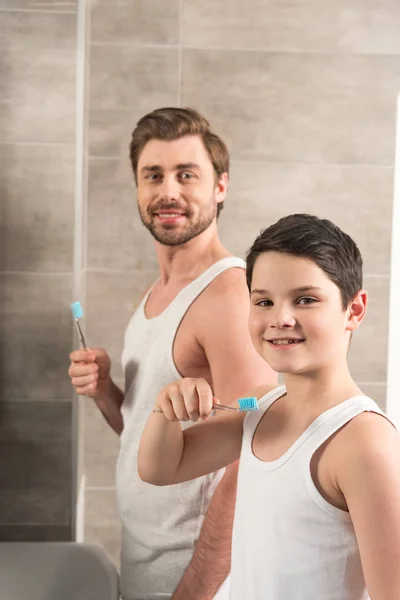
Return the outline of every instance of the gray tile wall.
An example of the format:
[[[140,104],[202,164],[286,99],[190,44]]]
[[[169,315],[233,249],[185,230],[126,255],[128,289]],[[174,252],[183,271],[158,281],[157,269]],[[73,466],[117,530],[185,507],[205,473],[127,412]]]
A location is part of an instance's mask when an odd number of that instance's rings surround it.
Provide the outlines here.
[[[242,256],[262,227],[291,212],[310,212],[333,220],[355,238],[365,258],[365,284],[370,293],[369,315],[353,340],[350,355],[351,371],[361,387],[384,407],[386,384],[386,354],[394,142],[395,98],[400,89],[400,4],[395,0],[361,2],[303,0],[290,3],[249,0],[244,4],[228,0],[175,0],[167,3],[147,0],[95,1],[92,8],[89,137],[90,158],[89,171],[87,258],[88,330],[92,343],[106,346],[113,357],[115,377],[123,381],[119,363],[124,327],[138,299],[156,275],[156,264],[150,238],[137,217],[134,188],[128,158],[129,136],[139,116],[161,105],[193,106],[203,112],[229,145],[232,156],[230,190],[220,221],[221,238],[232,251]],[[114,465],[119,443],[90,405],[86,407],[85,459],[87,479],[86,538],[101,540],[115,558],[118,554],[118,522],[115,516]],[[98,528],[97,510],[106,515],[102,528]]]
[[[72,282],[75,152],[76,3],[72,2],[21,0],[3,0],[0,5],[0,203],[0,511],[0,540],[72,540],[72,395],[66,372],[72,337],[72,328],[69,307],[72,291]]]

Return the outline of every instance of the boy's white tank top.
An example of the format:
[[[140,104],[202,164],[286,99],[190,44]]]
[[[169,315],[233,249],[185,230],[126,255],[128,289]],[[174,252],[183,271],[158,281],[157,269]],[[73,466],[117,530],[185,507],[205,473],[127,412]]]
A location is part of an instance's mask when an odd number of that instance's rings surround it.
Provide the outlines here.
[[[233,537],[231,583],[231,600],[369,600],[366,588],[355,533],[349,513],[334,507],[321,496],[314,484],[310,469],[310,461],[316,450],[338,430],[356,416],[365,411],[371,411],[385,416],[373,400],[365,396],[357,396],[347,400],[321,414],[280,458],[271,462],[260,461],[252,452],[252,440],[257,426],[267,409],[286,392],[283,386],[267,394],[260,402],[259,410],[245,416]]]
[[[140,438],[159,391],[164,386],[181,378],[173,359],[173,344],[180,324],[190,306],[212,281],[225,270],[236,267],[245,268],[244,260],[234,257],[228,257],[215,263],[187,286],[183,288],[167,308],[157,317],[148,320],[145,315],[145,305],[151,289],[146,295],[131,319],[126,331],[122,361],[125,373],[125,397],[122,407],[124,426],[117,468],[117,494],[119,511],[122,522],[121,591],[124,600],[156,600],[170,598],[192,556],[203,520],[213,493],[222,476],[223,471],[185,483],[167,487],[155,487],[140,480],[137,469],[137,457]]]

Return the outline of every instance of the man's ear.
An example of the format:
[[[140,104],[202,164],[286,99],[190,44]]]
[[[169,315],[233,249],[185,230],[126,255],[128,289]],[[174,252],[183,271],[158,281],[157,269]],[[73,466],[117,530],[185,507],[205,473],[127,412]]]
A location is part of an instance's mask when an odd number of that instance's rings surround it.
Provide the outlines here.
[[[217,203],[222,203],[225,199],[227,194],[229,178],[227,173],[222,173],[220,177],[218,179],[216,186],[216,195]]]
[[[349,304],[347,311],[347,315],[346,330],[353,331],[358,328],[364,319],[367,309],[367,304],[368,298],[366,290],[360,290]]]

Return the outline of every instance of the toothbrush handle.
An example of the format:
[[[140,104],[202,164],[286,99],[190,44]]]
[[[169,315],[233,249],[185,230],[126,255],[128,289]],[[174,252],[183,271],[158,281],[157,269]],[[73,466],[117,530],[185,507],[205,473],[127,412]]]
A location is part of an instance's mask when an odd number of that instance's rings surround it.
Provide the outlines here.
[[[236,412],[240,409],[232,407],[219,404],[213,404],[212,408],[215,409],[225,411],[231,411]]]
[[[76,324],[78,332],[78,335],[83,348],[85,349],[83,350],[87,350],[87,347],[85,339],[79,323],[78,319],[75,319]]]
[[[232,407],[219,404],[213,404],[212,407],[213,411],[215,409],[225,411],[231,411],[236,412],[240,410],[237,408]],[[153,413],[163,413],[162,409],[159,407],[155,407],[157,408],[153,409]]]

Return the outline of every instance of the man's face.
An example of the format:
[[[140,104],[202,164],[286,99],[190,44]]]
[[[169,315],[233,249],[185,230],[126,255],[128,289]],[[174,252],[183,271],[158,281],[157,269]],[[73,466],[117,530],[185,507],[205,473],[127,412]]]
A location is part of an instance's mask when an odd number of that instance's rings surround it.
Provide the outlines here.
[[[345,360],[350,336],[349,325],[349,309],[343,310],[340,291],[336,284],[310,259],[276,252],[266,252],[258,257],[254,266],[251,289],[250,331],[254,345],[259,353],[276,372],[298,374],[313,373],[325,367],[330,367]]]
[[[224,173],[218,182],[211,161],[200,137],[191,135],[172,141],[151,140],[145,146],[139,158],[137,171],[139,212],[143,223],[157,241],[164,245],[175,246],[184,244],[205,231],[216,218],[217,205],[225,199],[228,177]]]

